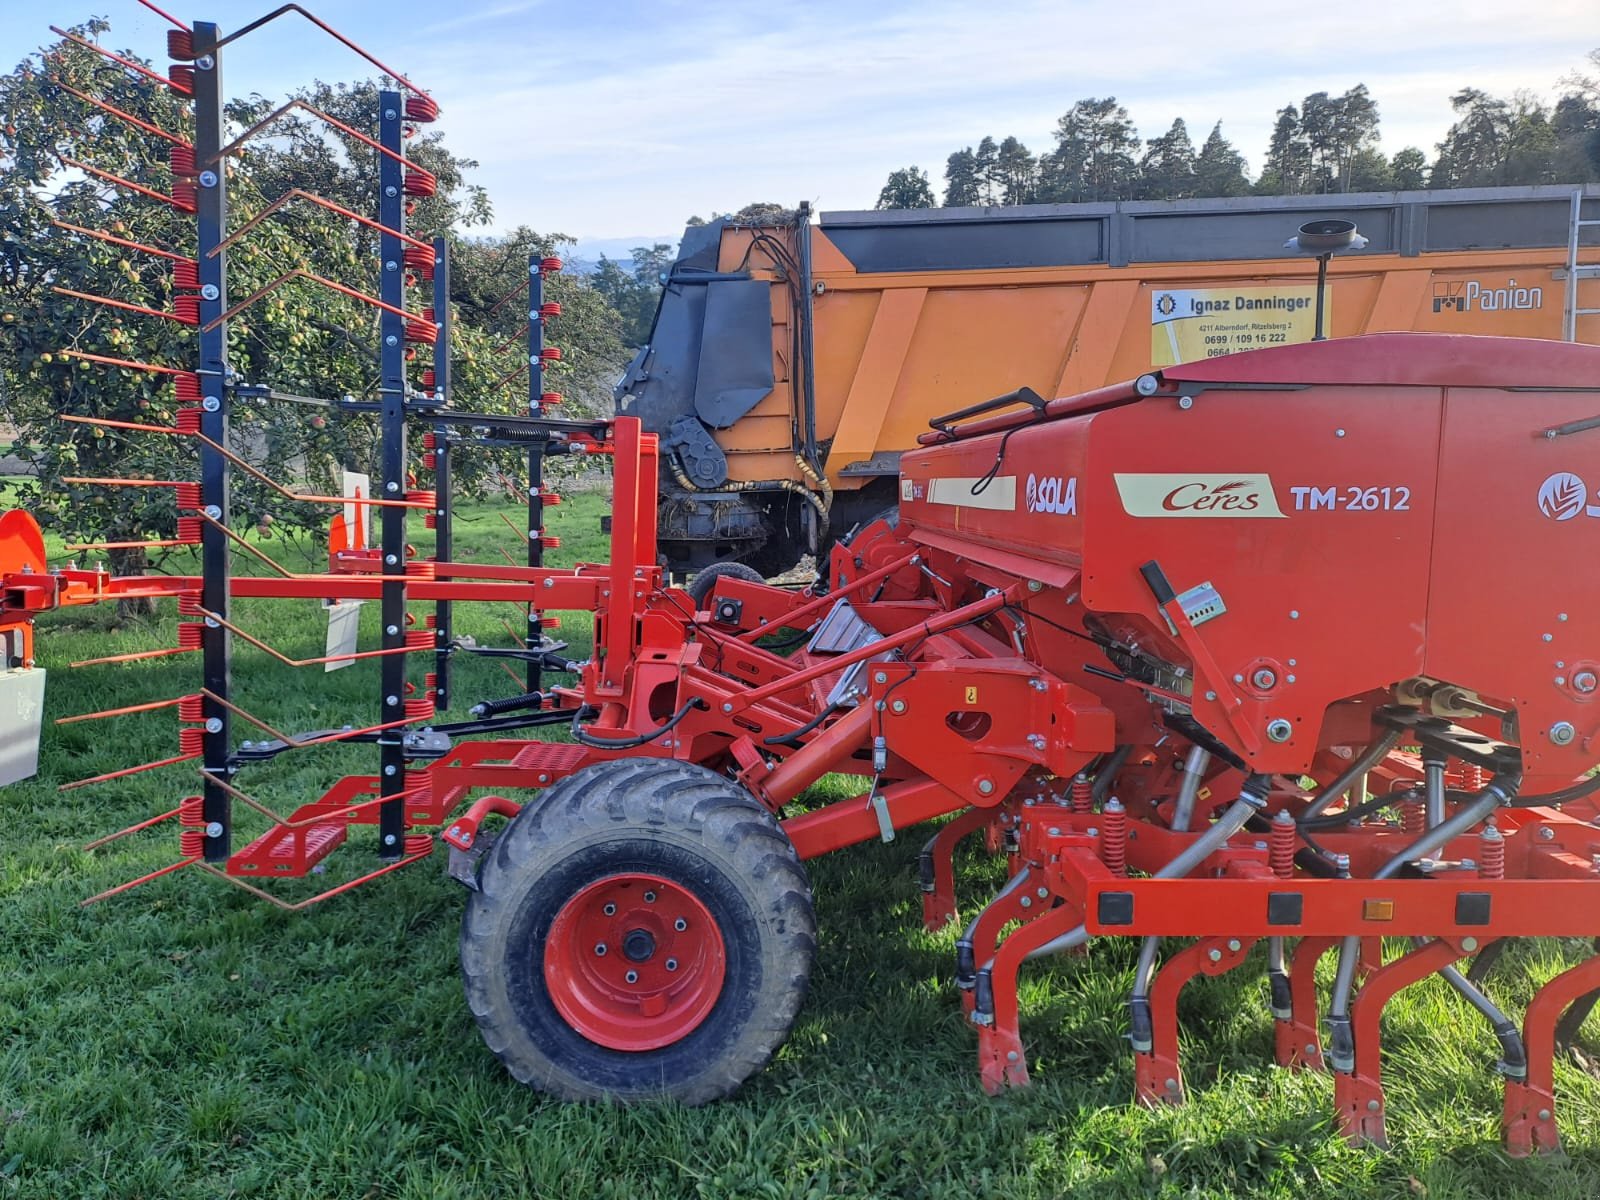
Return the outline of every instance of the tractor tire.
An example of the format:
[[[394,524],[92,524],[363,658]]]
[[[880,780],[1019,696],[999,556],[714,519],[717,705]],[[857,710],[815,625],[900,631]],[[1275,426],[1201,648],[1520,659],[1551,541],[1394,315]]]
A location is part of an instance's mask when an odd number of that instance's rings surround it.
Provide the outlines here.
[[[686,589],[698,609],[704,607],[718,579],[729,578],[764,584],[765,579],[756,569],[742,562],[728,561],[715,564],[696,573]]]
[[[659,759],[619,759],[590,767],[555,784],[511,821],[486,859],[462,921],[461,958],[467,1001],[488,1046],[519,1081],[563,1100],[674,1101],[695,1106],[727,1096],[763,1067],[786,1038],[806,993],[816,942],[814,913],[806,872],[774,817],[744,789],[700,766]]]

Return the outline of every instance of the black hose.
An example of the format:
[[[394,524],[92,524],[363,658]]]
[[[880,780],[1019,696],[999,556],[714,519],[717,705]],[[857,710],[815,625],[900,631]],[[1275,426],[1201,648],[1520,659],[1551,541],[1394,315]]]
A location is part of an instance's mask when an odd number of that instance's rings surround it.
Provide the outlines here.
[[[693,698],[680,707],[670,718],[652,732],[624,739],[608,739],[595,737],[581,729],[582,722],[595,716],[595,710],[587,706],[578,709],[574,714],[571,726],[572,736],[581,744],[598,749],[627,749],[646,745],[670,731],[692,710],[697,708],[704,709],[709,707],[703,699]]]
[[[1560,791],[1537,796],[1523,796],[1507,802],[1508,807],[1556,806],[1586,797],[1600,789],[1600,772],[1589,778]]]
[[[796,746],[800,739],[820,726],[824,720],[837,710],[840,706],[836,704],[825,708],[813,718],[802,725],[786,733],[763,739],[763,745],[774,746]]]
[[[1309,819],[1302,819],[1296,823],[1300,829],[1323,830],[1338,827],[1358,820],[1399,803],[1414,802],[1420,798],[1416,791],[1402,791],[1380,795],[1347,809],[1331,813],[1325,813]]]
[[[1116,747],[1096,768],[1092,788],[1092,803],[1097,805],[1103,801],[1113,785],[1117,774],[1125,764],[1133,749],[1132,744],[1123,744]]]

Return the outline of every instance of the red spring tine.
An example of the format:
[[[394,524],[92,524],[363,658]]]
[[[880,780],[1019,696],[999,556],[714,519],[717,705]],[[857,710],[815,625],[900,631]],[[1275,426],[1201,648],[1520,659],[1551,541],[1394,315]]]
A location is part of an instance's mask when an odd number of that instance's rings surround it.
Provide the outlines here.
[[[405,701],[403,707],[405,717],[411,721],[425,721],[431,718],[435,713],[435,706],[433,700],[426,698]]]
[[[562,352],[560,348],[552,346],[543,348],[539,353],[539,357],[543,360],[549,362],[554,362],[562,360]]]
[[[561,258],[553,256],[541,258],[540,267],[541,273],[548,274],[558,273],[563,270],[563,262]]]
[[[179,730],[178,737],[180,753],[187,755],[197,755],[203,753],[203,740],[205,733],[204,729],[199,727],[186,727]]]
[[[432,450],[437,448],[438,444],[437,434],[429,430],[422,435],[422,444],[425,449]],[[432,373],[431,369],[423,372],[424,385],[429,387],[433,386],[433,382],[429,377]]]
[[[194,146],[185,144],[172,144],[169,149],[169,161],[171,170],[174,176],[181,177],[192,177],[196,175],[197,169]]]
[[[541,394],[540,401],[541,405],[558,406],[563,403],[563,394],[559,392],[545,392]]]
[[[179,517],[177,521],[176,538],[181,542],[189,544],[200,544],[204,523],[199,516],[193,517]]]
[[[427,834],[406,835],[403,842],[405,857],[410,858],[422,856],[431,853],[434,844],[432,836]]]
[[[191,66],[173,66],[169,73],[169,85],[172,92],[178,96],[191,97],[194,91],[195,77],[195,69]]]
[[[179,820],[182,825],[198,826],[204,824],[203,809],[203,800],[200,795],[184,797],[179,806]]]
[[[196,56],[193,43],[193,36],[191,31],[184,29],[176,29],[167,31],[167,47],[168,57],[177,60],[192,61]]]
[[[425,614],[424,621],[424,627],[431,630],[437,628],[437,616],[433,613]]]
[[[180,295],[173,298],[173,314],[180,323],[191,326],[199,326],[199,297],[190,295]]]
[[[200,404],[202,399],[202,390],[198,374],[191,372],[183,372],[174,376],[175,399],[181,404]]]
[[[191,650],[197,650],[202,648],[205,626],[200,622],[183,622],[178,625],[178,641],[180,649]]]
[[[174,287],[182,289],[198,289],[200,285],[198,274],[198,263],[191,260],[173,261],[172,271]]]
[[[178,610],[181,615],[199,615],[202,611],[201,597],[199,591],[179,593],[178,602]],[[191,623],[197,628],[204,628],[197,623]],[[185,627],[180,624],[180,637]]]
[[[197,692],[180,698],[177,707],[178,718],[183,721],[199,722],[204,720],[204,697]]]
[[[203,410],[197,407],[183,407],[176,410],[175,417],[175,426],[181,433],[200,433],[201,419]]]
[[[199,858],[203,856],[205,835],[204,829],[185,829],[180,831],[179,838],[180,854],[185,858]]]
[[[177,506],[181,509],[198,512],[202,506],[201,485],[197,483],[185,482],[177,485],[175,490]]]
[[[546,302],[541,304],[539,311],[541,316],[547,318],[559,317],[562,313],[562,309],[560,303],[556,302]]]
[[[435,639],[432,633],[426,628],[405,631],[405,644],[408,649],[429,649],[433,647]],[[408,574],[410,574],[409,567],[420,564],[408,564]],[[426,564],[431,567],[432,563]]]

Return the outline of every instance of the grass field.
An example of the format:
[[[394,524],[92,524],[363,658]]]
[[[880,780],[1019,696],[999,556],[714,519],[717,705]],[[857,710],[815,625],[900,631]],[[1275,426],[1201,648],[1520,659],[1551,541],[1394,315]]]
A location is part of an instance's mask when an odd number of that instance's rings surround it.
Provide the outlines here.
[[[553,1105],[512,1082],[485,1048],[463,1004],[455,954],[461,890],[443,877],[443,855],[300,915],[285,915],[215,881],[181,873],[88,910],[79,899],[176,859],[175,834],[156,829],[90,855],[79,848],[92,837],[172,807],[195,783],[188,765],[62,794],[60,782],[175,753],[174,717],[159,713],[47,730],[41,776],[0,793],[0,1197],[561,1197],[1278,1197],[1587,1198],[1600,1196],[1600,1080],[1573,1056],[1557,1063],[1568,1158],[1514,1163],[1498,1149],[1499,1092],[1489,1031],[1441,986],[1422,985],[1391,1005],[1386,1035],[1392,1151],[1352,1152],[1331,1130],[1329,1080],[1271,1068],[1271,1027],[1260,970],[1191,985],[1183,999],[1189,1105],[1150,1113],[1132,1106],[1124,1006],[1134,947],[1116,943],[1026,972],[1022,1008],[1035,1086],[992,1100],[977,1087],[974,1044],[951,986],[954,933],[921,933],[913,865],[919,836],[853,849],[811,864],[822,938],[810,996],[788,1045],[734,1100],[701,1109]],[[118,629],[112,612],[78,608],[39,622],[43,662],[50,668],[49,717],[176,695],[196,686],[193,656],[69,671],[69,660],[174,644],[174,614]],[[245,647],[235,665],[239,701],[284,728],[312,728],[368,719],[377,666],[296,673]],[[248,771],[247,790],[286,807],[315,795],[336,772],[370,770],[371,749],[304,751]],[[238,604],[238,622],[293,655],[321,654],[323,619],[314,602]],[[1566,947],[1538,942],[1508,953],[1491,983],[1514,1006],[1563,965]],[[552,525],[567,541],[555,561],[604,558],[596,527],[607,498],[590,493],[562,507]],[[514,537],[488,506],[474,506],[458,519],[463,554],[495,562]],[[370,833],[357,833],[320,876],[285,889],[296,897],[368,869]],[[457,680],[456,699],[520,691],[493,665],[469,660]],[[1001,882],[996,865],[972,855],[961,862],[966,911]],[[506,644],[499,613],[462,610],[459,631]]]

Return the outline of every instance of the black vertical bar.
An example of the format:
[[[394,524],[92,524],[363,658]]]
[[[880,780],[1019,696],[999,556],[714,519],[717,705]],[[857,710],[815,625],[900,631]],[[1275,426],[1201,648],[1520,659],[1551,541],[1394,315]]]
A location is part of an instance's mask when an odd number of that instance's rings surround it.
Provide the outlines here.
[[[402,153],[403,107],[401,94],[385,90],[379,97],[380,143],[388,153],[379,155],[380,171],[379,221],[384,231],[380,237],[381,281],[380,296],[386,307],[381,316],[381,496],[388,500],[402,499],[406,489],[405,400],[405,319],[393,310],[405,309],[405,279],[401,237],[404,227],[404,172],[396,156]],[[381,535],[384,581],[381,599],[382,649],[392,650],[405,645],[405,507],[382,507]],[[407,669],[406,654],[392,653],[381,658],[381,722],[399,721],[403,714]],[[404,790],[403,729],[395,728],[380,734],[380,797],[394,797]],[[395,798],[379,805],[379,857],[391,861],[403,856],[404,802]]]
[[[440,237],[434,240],[435,259],[433,297],[434,314],[439,326],[439,335],[434,347],[434,399],[443,404],[451,397],[450,354],[451,329],[449,248],[446,238]],[[453,561],[451,445],[448,425],[434,425],[435,489],[435,558],[439,561]],[[435,604],[436,645],[435,662],[436,687],[435,702],[439,710],[447,709],[449,703],[453,624],[452,604],[448,599]]]
[[[529,390],[528,405],[530,416],[543,415],[543,352],[544,346],[542,258],[536,254],[529,258],[527,345]],[[542,567],[544,522],[543,485],[544,442],[536,440],[530,444],[528,452],[528,505],[527,509],[528,563],[530,567]],[[540,610],[529,605],[526,637],[529,648],[537,648],[542,644],[543,633]],[[539,691],[542,685],[542,670],[540,662],[531,658],[527,663],[526,687],[529,692]]]
[[[200,286],[198,360],[202,406],[200,426],[203,436],[218,446],[227,446],[230,402],[226,355],[227,323],[207,328],[227,310],[226,252],[213,252],[227,235],[226,176],[219,157],[225,128],[218,27],[213,23],[197,22],[194,27],[195,71],[194,97],[196,138],[198,257]],[[231,798],[220,784],[227,779],[231,743],[230,712],[221,701],[231,697],[231,635],[208,616],[202,636],[204,686],[211,695],[204,699],[202,815],[206,826],[202,857],[209,863],[226,862],[231,850]],[[220,528],[208,522],[202,530],[202,607],[227,621],[229,612],[229,542]],[[199,448],[201,504],[206,515],[224,524],[230,521],[229,464],[223,455],[202,442]]]

